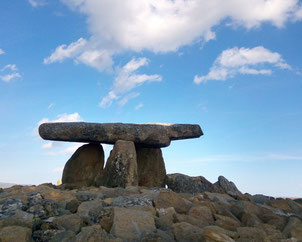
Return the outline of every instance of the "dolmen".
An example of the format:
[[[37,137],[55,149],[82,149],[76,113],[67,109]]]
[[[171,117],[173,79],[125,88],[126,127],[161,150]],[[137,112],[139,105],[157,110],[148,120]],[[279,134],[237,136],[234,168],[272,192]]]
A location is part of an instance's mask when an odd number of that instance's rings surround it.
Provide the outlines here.
[[[171,124],[157,123],[143,124],[121,123],[97,123],[75,122],[63,122],[58,123],[42,123],[39,128],[39,133],[42,138],[46,140],[77,142],[89,143],[79,147],[65,165],[62,178],[62,183],[67,185],[79,187],[86,186],[96,186],[119,187],[135,186],[156,187],[165,187],[166,170],[161,148],[169,146],[171,141],[185,139],[200,137],[203,133],[199,125],[195,124]],[[114,145],[104,168],[104,151],[101,143]]]

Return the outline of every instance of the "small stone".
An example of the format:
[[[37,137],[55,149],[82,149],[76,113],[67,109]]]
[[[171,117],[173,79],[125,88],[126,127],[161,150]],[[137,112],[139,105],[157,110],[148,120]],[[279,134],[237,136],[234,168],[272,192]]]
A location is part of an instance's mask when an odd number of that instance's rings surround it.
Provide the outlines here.
[[[238,236],[237,232],[230,231],[215,225],[212,225],[204,227],[204,231],[207,232],[205,231],[210,231],[220,234],[224,234],[232,238],[233,239],[237,239],[238,237]]]
[[[5,227],[1,229],[0,230],[0,241],[7,242],[30,242],[31,240],[32,231],[31,229],[19,226],[8,226],[10,227]]]
[[[156,230],[155,224],[154,217],[151,212],[144,211],[132,209],[123,208],[119,207],[113,207],[113,224],[111,230],[111,234],[124,239],[131,240],[139,240],[143,232],[152,232]]]
[[[63,171],[62,182],[64,184],[75,184],[79,186],[92,186],[98,184],[101,177],[104,164],[104,152],[102,146],[99,144],[86,144],[79,148],[78,149],[67,162],[65,166]]]
[[[136,147],[137,160],[138,178],[138,185],[140,186],[151,187],[164,187],[165,183],[166,171],[164,162],[161,149],[159,148],[150,148]]]
[[[133,142],[128,141],[118,140],[115,144],[106,163],[106,166],[104,170],[104,176],[102,184],[109,187],[119,187],[136,186],[138,185],[137,164],[137,160],[135,147]]]

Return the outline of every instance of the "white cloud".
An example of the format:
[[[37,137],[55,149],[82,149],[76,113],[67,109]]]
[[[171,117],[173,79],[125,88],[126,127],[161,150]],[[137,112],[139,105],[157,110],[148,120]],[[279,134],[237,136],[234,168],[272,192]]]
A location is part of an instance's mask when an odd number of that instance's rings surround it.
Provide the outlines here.
[[[137,110],[143,107],[144,106],[143,103],[139,103],[135,108],[135,110]]]
[[[131,93],[127,95],[123,98],[120,100],[118,104],[121,106],[123,106],[131,99],[133,99],[139,96],[141,94],[137,93],[133,92],[135,93]]]
[[[61,142],[50,141],[52,142],[48,142],[42,145],[42,148],[45,149],[53,149],[59,147],[60,147],[64,144]]]
[[[35,8],[40,6],[44,6],[46,4],[45,0],[28,0],[29,4],[33,7]]]
[[[281,69],[291,69],[291,67],[284,61],[279,53],[271,51],[261,46],[253,48],[240,48],[236,47],[229,49],[223,51],[218,57],[215,61],[208,74],[203,76],[195,76],[193,81],[197,84],[206,82],[209,80],[221,80],[223,81],[229,78],[233,77],[238,74],[263,75],[272,75],[272,69],[268,69],[258,68],[264,65],[271,65]]]
[[[8,69],[12,71],[17,71],[17,68],[15,64],[8,64],[2,68],[1,71],[6,71],[4,70]]]
[[[137,74],[135,73],[139,68],[148,64],[148,59],[142,58],[136,59],[134,58],[121,68],[117,70],[117,74],[114,82],[112,90],[102,99],[99,105],[102,107],[107,107],[111,105],[113,101],[119,99],[121,94],[123,94],[146,82],[161,81],[162,77],[156,74],[155,75]],[[129,95],[129,97],[126,96],[125,99],[120,101],[120,105],[124,105],[129,99],[138,96],[138,94]]]
[[[4,72],[4,74],[0,75],[0,80],[1,80],[8,83],[9,82],[14,79],[17,78],[21,78],[21,75],[16,71],[18,70],[16,65],[14,64],[7,64],[7,65],[0,69],[0,72]]]
[[[18,73],[14,73],[10,74],[2,75],[0,76],[0,80],[1,80],[8,83],[9,82],[13,79],[17,78],[21,78],[21,75]]]
[[[85,39],[81,38],[77,40],[77,41],[70,44],[68,46],[65,44],[58,46],[52,54],[48,57],[44,59],[44,64],[49,64],[55,62],[62,62],[64,59],[76,57],[84,48],[86,46],[87,42]]]
[[[5,54],[4,50],[0,48],[0,55]]]
[[[216,34],[213,31],[213,27],[217,26],[226,20],[229,26],[242,26],[248,29],[260,27],[264,23],[269,23],[277,27],[283,27],[287,21],[295,21],[301,19],[302,13],[301,7],[298,6],[298,0],[227,0],[223,1],[219,0],[173,0],[134,0],[130,1],[120,0],[104,0],[100,1],[92,0],[61,0],[73,10],[77,11],[87,16],[88,27],[91,33],[91,37],[87,41],[82,38],[68,45],[61,45],[43,62],[47,64],[57,61],[62,61],[67,58],[75,58],[76,63],[80,62],[93,67],[101,71],[109,68],[113,65],[112,56],[121,52],[130,50],[139,52],[143,50],[148,50],[154,52],[162,52],[177,51],[180,47],[196,43],[204,43],[216,38]]]

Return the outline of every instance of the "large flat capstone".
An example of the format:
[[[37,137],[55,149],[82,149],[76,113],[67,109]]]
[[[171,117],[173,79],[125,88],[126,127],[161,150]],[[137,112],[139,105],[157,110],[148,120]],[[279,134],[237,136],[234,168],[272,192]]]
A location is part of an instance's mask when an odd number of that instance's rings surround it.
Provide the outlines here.
[[[62,122],[58,123],[42,123],[39,128],[39,133],[42,138],[48,140],[78,142],[96,142],[108,144],[114,144],[118,140],[131,141],[138,145],[145,147],[151,147],[155,148],[166,147],[170,145],[171,140],[176,140],[194,138],[200,137],[203,133],[199,125],[195,124],[167,124],[157,123],[143,124],[121,123],[97,123],[75,122]]]

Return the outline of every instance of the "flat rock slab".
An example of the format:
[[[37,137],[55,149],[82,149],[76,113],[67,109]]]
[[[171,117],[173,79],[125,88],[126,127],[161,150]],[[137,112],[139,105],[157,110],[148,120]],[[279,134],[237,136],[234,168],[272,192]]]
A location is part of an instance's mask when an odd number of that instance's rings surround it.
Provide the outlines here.
[[[199,125],[195,124],[163,124],[159,123],[145,124],[119,123],[97,123],[75,122],[62,122],[58,123],[42,123],[39,128],[39,133],[42,138],[48,140],[78,142],[96,142],[108,144],[114,144],[118,140],[133,141],[136,145],[140,145],[146,147],[151,147],[155,148],[166,147],[170,145],[171,140],[176,140],[194,138],[200,137],[203,133]]]

